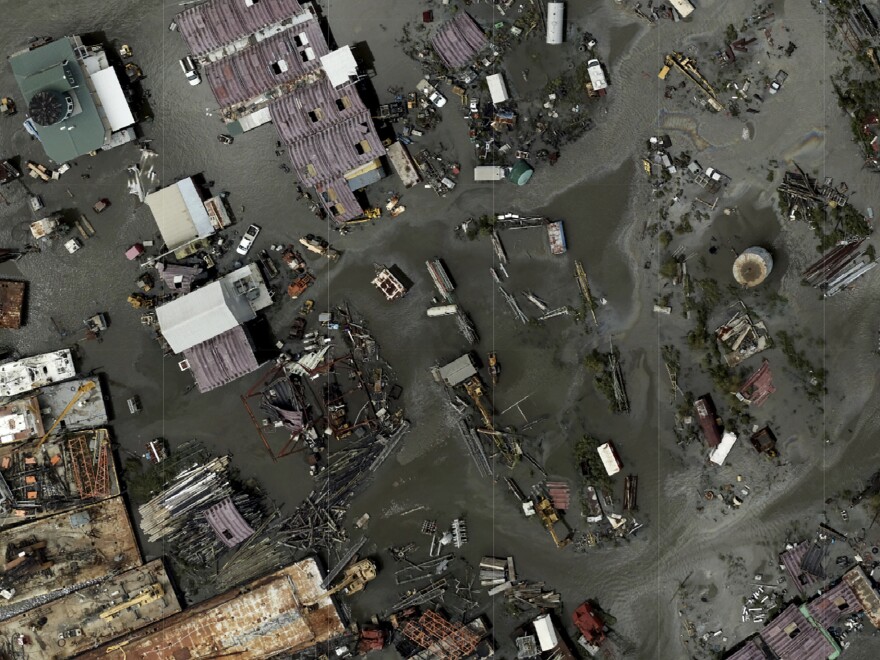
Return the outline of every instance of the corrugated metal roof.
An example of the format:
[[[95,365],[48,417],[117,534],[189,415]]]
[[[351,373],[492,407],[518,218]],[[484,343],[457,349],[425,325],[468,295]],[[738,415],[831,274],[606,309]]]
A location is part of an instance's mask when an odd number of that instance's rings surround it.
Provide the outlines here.
[[[843,576],[843,580],[850,585],[869,619],[876,628],[880,628],[880,597],[871,580],[859,565],[849,571]]]
[[[205,516],[218,538],[223,544],[230,548],[234,547],[254,534],[254,530],[241,515],[230,498],[228,497],[206,510]]]
[[[810,614],[817,623],[826,629],[836,624],[842,617],[862,611],[863,609],[857,598],[855,593],[848,583],[842,581],[829,590],[810,601],[806,606]]]
[[[289,145],[290,158],[302,182],[310,186],[339,177],[351,170],[361,166],[384,155],[385,150],[376,132],[368,111],[365,111],[318,133],[309,135]]]
[[[238,660],[248,660],[273,657],[282,652],[295,653],[336,637],[344,632],[344,626],[330,596],[318,597],[325,591],[320,588],[321,578],[316,562],[312,559],[306,559],[255,581],[187,609],[163,620],[160,624],[116,640],[111,644],[80,655],[83,660],[186,660],[198,658],[234,657]],[[314,607],[304,608],[303,604],[317,600]]]
[[[215,230],[199,193],[192,179],[188,177],[179,181],[172,185],[147,195],[145,200],[152,213],[163,239],[170,249],[175,249],[196,238],[212,235]]]
[[[197,290],[158,307],[156,311],[162,334],[175,353],[180,353],[225,332],[255,317],[255,313],[244,296],[236,295],[225,285],[226,279],[211,283]]]
[[[333,88],[328,80],[322,79],[312,84],[304,86],[284,96],[269,106],[270,113],[282,140],[287,144],[291,144],[310,135],[317,133],[346,120],[363,115],[367,110],[354,86],[348,86],[338,90]],[[339,108],[336,101],[341,101],[345,107]]]
[[[804,615],[796,605],[791,604],[759,634],[773,652],[781,658],[790,658],[800,660],[826,660],[838,650]]]
[[[345,222],[360,217],[363,213],[361,205],[348,185],[347,181],[340,177],[328,182],[316,185],[316,191],[323,205],[336,222]]]
[[[245,0],[209,0],[208,2],[186,9],[177,16],[178,29],[194,55],[199,56],[251,34],[264,27],[301,13],[303,9],[297,0],[259,0],[250,6],[246,5]]]
[[[9,329],[16,329],[21,326],[22,312],[26,287],[26,283],[19,281],[4,280],[0,282],[0,328]]]
[[[748,640],[745,645],[733,654],[727,657],[727,660],[774,660],[772,656],[768,656],[760,647],[758,641],[754,640]]]
[[[804,572],[801,567],[802,562],[809,548],[806,542],[802,542],[797,546],[785,552],[780,555],[780,560],[786,569],[793,582],[800,592],[804,593],[805,587],[816,581],[814,577],[809,574]]]
[[[465,66],[473,59],[475,55],[489,44],[483,32],[474,20],[467,12],[459,11],[453,18],[441,27],[431,40],[432,46],[439,57],[450,69],[457,69]]]
[[[225,108],[261,95],[279,85],[293,81],[320,68],[320,57],[328,53],[329,49],[317,21],[311,20],[302,25],[259,42],[248,48],[204,67],[204,74],[211,87],[219,107]],[[307,62],[303,58],[307,50],[312,56]]]
[[[164,264],[160,262],[155,265],[161,279],[167,288],[175,292],[182,294],[188,294],[191,290],[193,281],[202,273],[202,269],[198,267],[186,266],[175,264]]]
[[[188,360],[199,391],[206,392],[228,383],[256,370],[259,366],[244,328],[239,324],[229,330],[185,350],[184,357]]]

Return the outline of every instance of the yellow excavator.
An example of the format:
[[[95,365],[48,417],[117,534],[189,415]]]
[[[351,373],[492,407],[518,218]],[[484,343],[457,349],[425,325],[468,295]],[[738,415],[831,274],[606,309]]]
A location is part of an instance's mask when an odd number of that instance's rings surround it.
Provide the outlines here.
[[[165,591],[160,583],[155,583],[142,589],[134,595],[121,603],[103,610],[100,614],[100,618],[106,621],[110,621],[126,610],[133,607],[147,604],[163,598]]]
[[[96,387],[96,381],[89,380],[83,383],[76,391],[72,399],[55,420],[51,426],[37,443],[34,449],[39,449],[49,437],[58,425],[66,416],[83,395],[85,395]]]
[[[548,499],[545,497],[539,500],[536,506],[536,510],[542,523],[548,531],[552,538],[558,548],[562,548],[569,544],[571,540],[568,527],[565,523],[559,516],[557,512]],[[565,536],[561,539],[556,530],[557,526],[561,526],[565,532]]]
[[[359,592],[363,590],[368,582],[372,581],[376,577],[377,573],[376,565],[370,559],[363,559],[348,567],[344,570],[342,579],[334,586],[319,595],[311,601],[303,604],[307,607],[313,606],[322,599],[328,596],[341,592],[349,596]]]
[[[479,411],[483,419],[485,425],[488,430],[494,431],[494,426],[490,412],[483,400],[484,393],[483,386],[478,377],[475,376],[465,383],[465,389]]]

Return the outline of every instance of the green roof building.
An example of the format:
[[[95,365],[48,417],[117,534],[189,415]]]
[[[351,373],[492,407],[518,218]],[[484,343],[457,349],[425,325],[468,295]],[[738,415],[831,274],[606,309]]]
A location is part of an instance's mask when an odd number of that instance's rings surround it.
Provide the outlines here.
[[[507,177],[509,181],[518,185],[525,185],[530,179],[533,174],[534,170],[525,160],[519,159],[513,166]]]
[[[28,116],[27,126],[40,140],[48,157],[57,163],[63,163],[83,155],[130,141],[136,137],[131,127],[135,122],[117,75],[100,46],[84,46],[80,38],[75,36],[62,38],[41,46],[14,54],[9,59],[15,77],[24,98]]]

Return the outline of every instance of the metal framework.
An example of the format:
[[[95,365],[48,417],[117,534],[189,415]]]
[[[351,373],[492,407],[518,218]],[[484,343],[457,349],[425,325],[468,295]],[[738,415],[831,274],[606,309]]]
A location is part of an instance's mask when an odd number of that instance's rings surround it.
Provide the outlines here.
[[[446,660],[455,660],[469,656],[475,651],[480,638],[473,632],[460,623],[452,623],[433,610],[426,610],[421,616],[417,622],[411,621],[403,628],[403,634],[424,649],[432,649],[439,658]]]
[[[81,499],[109,497],[110,491],[110,484],[108,466],[108,439],[105,431],[100,430],[96,432],[96,445],[94,455],[89,446],[88,433],[80,433],[73,436],[68,440],[68,450],[70,454],[74,477]]]

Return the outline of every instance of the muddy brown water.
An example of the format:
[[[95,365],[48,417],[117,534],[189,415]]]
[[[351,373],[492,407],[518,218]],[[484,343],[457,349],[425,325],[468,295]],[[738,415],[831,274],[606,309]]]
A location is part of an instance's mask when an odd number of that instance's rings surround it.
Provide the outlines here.
[[[668,387],[659,352],[663,343],[681,343],[689,324],[680,316],[680,296],[673,317],[659,318],[650,312],[654,297],[665,292],[655,270],[661,259],[656,243],[638,236],[655,214],[634,154],[657,108],[654,93],[639,107],[616,109],[553,168],[542,167],[527,187],[473,185],[467,181],[468,145],[462,120],[447,107],[441,127],[425,141],[460,153],[466,171],[454,194],[442,199],[419,187],[405,193],[406,214],[329,240],[346,253],[337,265],[313,262],[320,278],[311,295],[324,307],[348,299],[363,313],[401,382],[412,429],[400,451],[352,507],[350,521],[368,511],[370,548],[386,570],[351,606],[358,619],[385,609],[398,597],[387,547],[416,541],[418,558],[427,554],[428,539],[419,534],[422,519],[436,519],[442,527],[460,515],[468,521],[470,541],[460,554],[473,567],[484,554],[515,557],[520,576],[545,582],[564,596],[563,620],[588,597],[616,616],[620,654],[634,658],[683,658],[689,655],[679,641],[679,583],[695,568],[699,583],[721,589],[707,629],[723,628],[731,646],[757,628],[739,623],[739,595],[747,588],[729,576],[719,554],[741,554],[756,566],[772,565],[793,521],[820,522],[824,500],[841,487],[854,487],[876,461],[876,329],[877,305],[867,286],[828,306],[784,272],[789,263],[813,258],[803,229],[784,227],[754,194],[737,201],[739,215],[716,215],[711,226],[681,240],[707,261],[707,275],[725,283],[735,250],[761,243],[778,255],[767,290],[782,292],[790,302],[765,317],[771,330],[794,325],[810,337],[825,337],[824,363],[831,375],[822,416],[792,390],[797,381],[778,350],[770,351],[779,390],[755,417],[776,424],[786,464],[774,469],[740,441],[724,469],[708,474],[701,449],[674,445]],[[83,371],[95,369],[107,374],[121,459],[162,435],[174,445],[196,437],[218,452],[232,452],[242,476],[257,478],[274,501],[290,512],[312,486],[299,457],[270,461],[238,399],[257,377],[249,377],[205,395],[185,393],[192,380],[159,351],[124,300],[140,271],[122,255],[129,245],[157,234],[149,212],[126,193],[124,167],[137,161],[137,150],[128,146],[93,158],[81,158],[61,181],[43,186],[24,178],[24,185],[43,196],[49,210],[88,210],[97,198],[109,197],[113,206],[91,220],[98,233],[74,256],[57,244],[0,271],[30,281],[28,326],[18,333],[2,332],[0,343],[26,355],[65,346],[77,347]],[[640,475],[638,519],[646,525],[631,542],[582,555],[556,548],[534,519],[525,520],[503,484],[479,481],[429,368],[466,350],[450,319],[424,317],[434,293],[423,262],[443,256],[457,285],[457,297],[480,331],[479,358],[497,350],[503,371],[491,404],[500,412],[526,396],[521,408],[526,417],[550,416],[529,433],[528,447],[552,477],[578,483],[570,449],[584,432],[616,441],[628,472]],[[264,127],[223,147],[214,137],[221,131],[207,85],[187,86],[176,62],[185,52],[181,38],[166,28],[179,7],[176,2],[74,2],[43,5],[0,2],[7,19],[0,28],[0,41],[8,55],[32,36],[104,31],[107,39],[130,44],[144,73],[156,120],[141,127],[157,152],[161,183],[199,172],[227,192],[239,223],[258,222],[264,228],[256,249],[326,229],[294,201],[293,178],[279,170],[273,128]],[[600,331],[588,332],[569,318],[552,319],[540,327],[518,325],[488,276],[495,259],[489,241],[458,239],[452,229],[470,215],[507,210],[541,213],[564,220],[570,251],[560,258],[549,255],[541,230],[510,231],[501,236],[510,257],[508,291],[532,290],[551,306],[579,305],[572,264],[583,259],[595,293],[609,300],[599,311]],[[417,13],[409,3],[387,0],[365,15],[353,1],[324,3],[338,43],[366,40],[375,58],[379,99],[389,85],[416,83],[417,67],[402,59],[393,39]],[[572,8],[571,18],[596,35],[618,93],[632,98],[650,66],[637,61],[656,54],[656,39],[615,7]],[[607,347],[610,339],[620,349],[633,412],[613,416],[580,365],[585,351]],[[5,186],[0,228],[3,245],[22,245],[31,219],[23,187]],[[741,478],[753,488],[745,509],[726,516],[717,508],[699,512],[701,489]],[[390,306],[369,283],[375,262],[398,265],[416,282],[408,297]],[[21,128],[20,115],[0,121],[0,155],[46,162],[41,149]],[[510,656],[511,632],[523,619],[506,617],[502,601],[477,598],[492,620],[505,655]],[[80,342],[82,319],[98,311],[109,312],[112,326],[102,343]],[[712,386],[697,368],[700,356],[681,346],[687,388],[698,394]],[[267,314],[278,332],[295,317],[295,305],[283,301]],[[551,76],[527,54],[541,43],[533,42],[513,65],[530,67],[530,82]],[[878,642],[861,635],[845,657],[870,658]],[[9,66],[0,68],[0,92],[20,99]],[[525,463],[513,475],[525,489],[541,478]],[[130,418],[124,402],[133,393],[142,397],[144,413]],[[378,183],[374,197],[397,184],[394,177]],[[523,421],[514,409],[499,418],[510,425]],[[567,516],[573,527],[584,529],[576,508]],[[812,342],[808,354],[820,363],[824,352]],[[147,546],[148,558],[161,552],[161,547]],[[720,250],[707,252],[713,235]],[[525,313],[537,312],[520,296]],[[547,67],[567,58],[553,55]],[[52,318],[67,335],[55,333]]]

